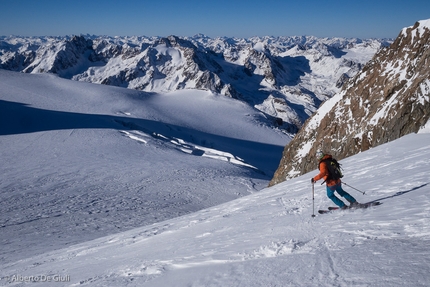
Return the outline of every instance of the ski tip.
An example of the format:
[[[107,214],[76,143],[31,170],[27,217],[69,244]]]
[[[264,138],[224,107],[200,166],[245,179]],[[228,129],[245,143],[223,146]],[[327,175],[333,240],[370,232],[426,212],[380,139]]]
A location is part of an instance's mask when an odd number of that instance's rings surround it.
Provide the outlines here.
[[[370,202],[365,204],[368,205],[370,207],[371,206],[375,206],[380,205],[383,203],[381,202],[378,201],[374,202]]]

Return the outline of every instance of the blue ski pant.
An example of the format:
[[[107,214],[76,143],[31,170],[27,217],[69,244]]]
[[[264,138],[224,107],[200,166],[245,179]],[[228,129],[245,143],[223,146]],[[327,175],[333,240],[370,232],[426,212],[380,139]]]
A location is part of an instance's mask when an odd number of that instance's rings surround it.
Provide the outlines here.
[[[344,203],[344,202],[337,197],[336,196],[334,193],[336,191],[340,196],[345,198],[347,201],[351,203],[356,202],[356,199],[348,193],[342,189],[341,183],[338,183],[338,184],[331,186],[327,186],[327,195],[335,204],[341,208],[346,205]]]

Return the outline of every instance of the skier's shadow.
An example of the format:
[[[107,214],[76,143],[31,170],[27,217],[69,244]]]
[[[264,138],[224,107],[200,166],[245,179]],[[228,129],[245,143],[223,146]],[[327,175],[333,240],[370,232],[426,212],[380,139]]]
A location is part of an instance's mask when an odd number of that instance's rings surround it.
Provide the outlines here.
[[[424,184],[416,187],[414,187],[410,190],[402,191],[398,192],[393,195],[389,196],[374,200],[374,201],[369,202],[367,203],[372,203],[383,200],[392,198],[403,195],[407,193],[411,192],[426,186],[429,184],[427,183]]]

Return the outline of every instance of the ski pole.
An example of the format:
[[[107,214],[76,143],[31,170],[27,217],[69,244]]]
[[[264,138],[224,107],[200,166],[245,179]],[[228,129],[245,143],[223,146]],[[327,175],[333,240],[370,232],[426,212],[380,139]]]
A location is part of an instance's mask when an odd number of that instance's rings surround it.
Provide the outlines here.
[[[313,207],[313,212],[312,217],[315,217],[314,206],[314,184],[312,181],[312,193]]]
[[[342,183],[351,188],[362,193],[364,196],[365,192],[362,191],[353,187],[342,181]]]

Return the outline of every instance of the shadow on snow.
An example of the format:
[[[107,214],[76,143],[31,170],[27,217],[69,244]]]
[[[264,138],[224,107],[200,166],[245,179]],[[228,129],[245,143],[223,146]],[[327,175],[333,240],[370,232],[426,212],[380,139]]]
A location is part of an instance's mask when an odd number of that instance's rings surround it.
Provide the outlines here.
[[[167,137],[164,140],[169,142],[170,138],[177,138],[201,146],[225,152],[228,152],[242,159],[248,164],[253,166],[266,175],[272,175],[276,169],[282,156],[283,146],[281,146],[225,137],[171,124],[144,119],[98,114],[88,114],[48,110],[31,107],[25,104],[21,103],[0,100],[0,136],[5,135],[12,135],[56,130],[79,129],[105,129],[128,130],[137,130],[145,133],[159,140],[164,139],[160,135]],[[197,152],[192,155],[202,155]]]
[[[415,187],[412,188],[412,189],[404,191],[400,191],[392,195],[385,197],[377,199],[373,201],[367,203],[372,203],[383,200],[392,198],[403,195],[407,193],[411,192],[424,187],[428,185],[428,183],[426,183],[419,186]]]

